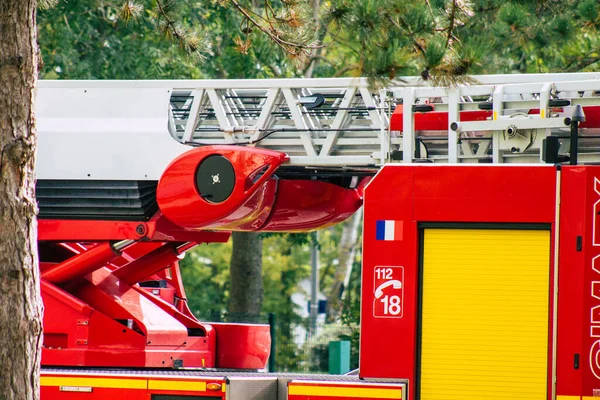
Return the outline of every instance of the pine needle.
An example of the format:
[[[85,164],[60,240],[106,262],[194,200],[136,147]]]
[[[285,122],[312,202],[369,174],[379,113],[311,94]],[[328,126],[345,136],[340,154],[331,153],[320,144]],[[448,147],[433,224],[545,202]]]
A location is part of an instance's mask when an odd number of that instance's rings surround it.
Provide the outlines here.
[[[59,2],[59,0],[40,0],[38,1],[38,5],[41,9],[46,10],[55,7]]]
[[[238,36],[233,40],[236,45],[236,49],[242,54],[247,55],[249,49],[251,45],[251,41],[249,37],[246,37],[246,40],[242,39]]]
[[[137,19],[142,13],[144,9],[142,5],[133,1],[126,1],[121,7],[119,11],[119,17],[126,22]]]

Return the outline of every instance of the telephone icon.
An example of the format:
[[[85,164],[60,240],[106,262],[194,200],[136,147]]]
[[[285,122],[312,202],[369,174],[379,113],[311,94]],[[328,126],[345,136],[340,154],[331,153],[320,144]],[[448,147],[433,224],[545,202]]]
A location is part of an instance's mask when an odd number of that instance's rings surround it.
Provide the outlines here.
[[[380,298],[383,294],[383,290],[388,287],[392,286],[395,289],[401,289],[402,287],[402,282],[401,282],[397,280],[389,280],[379,285],[375,292],[375,298]]]

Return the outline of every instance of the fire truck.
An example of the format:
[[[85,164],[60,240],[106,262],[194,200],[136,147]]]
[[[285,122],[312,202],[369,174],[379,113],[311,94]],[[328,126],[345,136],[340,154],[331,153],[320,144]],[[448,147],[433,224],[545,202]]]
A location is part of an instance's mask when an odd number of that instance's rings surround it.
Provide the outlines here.
[[[600,79],[600,73],[475,76],[472,84],[438,88],[410,76],[385,88],[372,88],[366,79],[310,79],[171,81],[40,81],[37,101],[38,151],[36,192],[39,206],[38,237],[42,295],[45,307],[41,381],[41,400],[179,400],[472,399],[582,400],[600,396]],[[227,241],[232,231],[302,232],[325,228],[350,216],[364,205],[360,362],[358,374],[340,376],[264,373],[270,347],[268,325],[200,322],[189,310],[177,260],[197,244]]]

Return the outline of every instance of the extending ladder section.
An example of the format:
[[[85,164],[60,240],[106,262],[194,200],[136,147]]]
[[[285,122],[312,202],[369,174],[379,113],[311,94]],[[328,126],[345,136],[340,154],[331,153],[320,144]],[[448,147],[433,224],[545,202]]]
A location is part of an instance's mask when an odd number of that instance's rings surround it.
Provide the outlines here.
[[[44,179],[120,179],[156,180],[168,164],[178,155],[196,146],[227,144],[262,147],[286,153],[290,156],[286,165],[305,167],[372,167],[388,162],[540,162],[542,140],[549,135],[558,136],[561,153],[569,153],[568,119],[577,105],[583,106],[587,121],[581,124],[579,147],[581,162],[599,161],[600,141],[596,136],[600,127],[600,73],[572,74],[500,75],[474,76],[477,84],[454,87],[432,87],[418,78],[407,78],[385,89],[372,89],[366,79],[305,79],[170,81],[40,81],[38,98],[39,176]]]
[[[382,157],[385,132],[390,116],[381,110],[385,106],[379,93],[372,93],[364,79],[312,79],[300,80],[209,82],[196,90],[175,90],[171,98],[169,129],[172,135],[184,144],[200,145],[237,144],[263,147],[284,152],[290,156],[292,165],[367,165],[377,163]]]
[[[392,100],[401,105],[395,108],[389,129],[392,137],[402,137],[402,144],[395,149],[401,153],[401,160],[405,162],[449,162],[532,163],[541,162],[543,140],[549,136],[556,136],[560,145],[559,154],[566,156],[570,153],[570,134],[572,118],[577,106],[581,106],[586,118],[579,126],[579,153],[581,162],[600,162],[600,96],[600,81],[597,74],[591,74],[581,81],[568,79],[583,76],[566,74],[554,76],[549,75],[547,81],[533,82],[527,80],[528,75],[521,75],[523,82],[518,83],[463,86],[451,88],[413,87],[391,88]],[[404,112],[408,103],[412,106],[410,112]]]

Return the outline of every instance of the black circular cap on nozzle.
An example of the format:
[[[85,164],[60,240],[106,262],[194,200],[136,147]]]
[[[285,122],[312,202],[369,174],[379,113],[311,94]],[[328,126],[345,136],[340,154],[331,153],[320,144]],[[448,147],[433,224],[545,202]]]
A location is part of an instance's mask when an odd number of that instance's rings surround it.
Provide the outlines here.
[[[574,110],[572,115],[571,118],[573,122],[584,122],[585,120],[585,114],[581,105],[577,105]]]
[[[220,155],[212,155],[205,158],[199,165],[196,171],[196,187],[199,194],[202,198],[212,203],[219,203],[225,201],[232,194],[235,184],[235,174],[234,167],[228,159]]]

